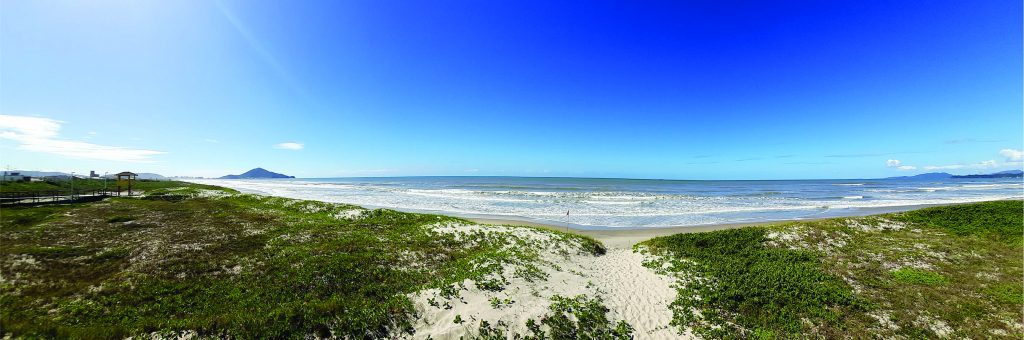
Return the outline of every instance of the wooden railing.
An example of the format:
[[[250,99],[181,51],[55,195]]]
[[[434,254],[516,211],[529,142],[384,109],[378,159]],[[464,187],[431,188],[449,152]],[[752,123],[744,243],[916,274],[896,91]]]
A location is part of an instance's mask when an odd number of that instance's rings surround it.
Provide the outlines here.
[[[33,191],[22,191],[0,192],[0,204],[23,204],[44,203],[71,202],[106,197],[127,195],[127,192],[121,192],[110,190],[97,190],[55,190]]]

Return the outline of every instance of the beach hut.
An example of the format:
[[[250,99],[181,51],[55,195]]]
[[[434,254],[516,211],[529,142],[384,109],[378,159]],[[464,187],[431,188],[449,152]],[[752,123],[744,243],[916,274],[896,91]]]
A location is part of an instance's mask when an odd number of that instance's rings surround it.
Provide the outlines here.
[[[116,174],[117,186],[117,194],[119,197],[123,187],[127,188],[128,192],[128,196],[132,196],[132,185],[136,178],[137,178],[137,174],[128,171],[124,171]]]

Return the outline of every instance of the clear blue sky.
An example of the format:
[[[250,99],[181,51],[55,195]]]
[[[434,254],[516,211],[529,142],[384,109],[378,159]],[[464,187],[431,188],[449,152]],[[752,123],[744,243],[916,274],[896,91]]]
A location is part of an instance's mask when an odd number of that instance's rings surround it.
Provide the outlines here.
[[[21,169],[120,171],[124,169],[173,175],[217,176],[258,166],[301,177],[427,175],[583,176],[703,179],[830,178],[882,177],[936,171],[974,174],[1022,167],[1022,4],[1020,0],[994,1],[737,1],[593,2],[588,4],[535,1],[6,1],[0,2],[0,148],[0,165]]]

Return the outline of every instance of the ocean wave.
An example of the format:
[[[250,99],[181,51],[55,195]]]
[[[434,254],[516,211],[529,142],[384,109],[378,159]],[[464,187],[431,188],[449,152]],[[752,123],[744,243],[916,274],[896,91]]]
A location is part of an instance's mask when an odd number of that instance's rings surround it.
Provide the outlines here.
[[[459,184],[432,182],[419,184],[405,181],[399,186],[362,182],[335,183],[299,180],[286,181],[210,180],[196,180],[196,182],[230,187],[243,192],[353,204],[374,208],[384,208],[465,216],[493,216],[564,223],[565,210],[570,210],[569,220],[575,225],[614,227],[653,227],[698,225],[712,223],[734,223],[742,221],[779,220],[841,215],[862,209],[969,202],[1010,198],[1023,198],[1024,184],[1016,183],[939,183],[921,187],[898,183],[880,187],[836,186],[829,182],[759,183],[730,182],[723,184],[716,183],[678,184],[654,187],[647,185],[619,190],[564,191],[543,189],[523,190],[484,190]]]

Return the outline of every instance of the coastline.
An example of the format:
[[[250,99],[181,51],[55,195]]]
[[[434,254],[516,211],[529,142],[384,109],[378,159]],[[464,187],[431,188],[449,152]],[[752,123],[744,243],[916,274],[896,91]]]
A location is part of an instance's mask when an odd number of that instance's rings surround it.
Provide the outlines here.
[[[293,313],[333,318],[337,311],[307,304],[361,285],[396,282],[405,286],[353,296],[369,309],[383,303],[382,296],[406,301],[389,316],[391,321],[412,316],[409,336],[380,332],[378,337],[452,338],[499,330],[509,335],[531,332],[530,321],[561,312],[559,298],[593,307],[627,326],[637,338],[690,338],[700,334],[700,325],[675,323],[673,308],[689,294],[678,289],[692,277],[708,277],[734,285],[740,299],[767,296],[782,289],[808,291],[812,300],[825,294],[813,290],[821,281],[788,281],[788,277],[822,277],[849,282],[838,292],[857,295],[874,302],[899,301],[893,309],[901,324],[911,325],[921,313],[936,313],[936,318],[970,334],[988,334],[993,323],[1006,335],[1022,326],[1004,321],[1006,315],[1017,316],[1001,296],[985,292],[992,287],[1019,287],[1019,235],[1021,199],[993,200],[887,220],[841,216],[685,226],[588,229],[584,226],[481,217],[446,218],[440,215],[416,215],[390,210],[371,213],[354,206],[269,195],[247,196],[226,188],[189,185],[148,192],[158,199],[120,199],[101,204],[59,205],[40,210],[21,209],[22,216],[46,213],[55,219],[27,219],[5,214],[5,224],[20,226],[23,220],[55,231],[40,240],[37,227],[12,228],[15,256],[8,256],[5,265],[27,275],[39,275],[38,267],[17,266],[25,256],[46,264],[68,239],[91,248],[59,259],[100,271],[116,264],[140,263],[147,272],[161,273],[156,284],[182,287],[170,308],[156,309],[166,291],[130,288],[112,292],[113,298],[94,301],[116,312],[119,301],[143,301],[143,305],[175,318],[175,311],[190,308],[195,298],[207,301],[235,319],[210,319],[211,328],[253,337],[270,329],[298,334],[321,326],[315,323],[298,323],[267,317],[264,329],[246,329],[253,307],[237,305],[236,299],[215,299],[241,291],[244,298],[285,300]],[[130,284],[131,275],[81,276],[54,266],[46,274],[56,279],[41,282],[75,281],[80,290],[69,290],[57,298],[72,304],[97,284]],[[956,311],[948,311],[943,298],[950,297],[958,303],[979,301],[977,291],[992,297],[980,299],[988,317],[982,324],[958,321]],[[692,252],[706,272],[663,265],[684,258],[675,249]],[[941,278],[943,285],[924,285],[897,276],[908,271]],[[765,251],[793,255],[801,249],[815,250],[821,261],[802,262],[791,256],[765,256]],[[859,210],[855,213],[869,215],[939,206],[935,204]],[[897,298],[922,291],[932,297],[927,304]],[[349,334],[366,335],[364,319],[352,319]],[[394,268],[421,268],[425,263],[430,270],[402,271],[413,279],[395,279]],[[29,310],[33,318],[50,318],[56,313],[42,307]],[[84,230],[103,230],[112,241],[97,242]],[[686,234],[644,243],[645,251],[633,252],[633,246],[652,237]],[[42,331],[33,320],[18,325],[25,334]],[[897,331],[852,323],[853,327],[888,335]],[[972,228],[973,238],[947,232],[963,225]],[[48,296],[30,295],[23,298],[22,305],[34,305]],[[738,232],[733,237],[702,233],[728,229]],[[861,319],[871,316],[850,308],[843,313]],[[437,261],[423,261],[408,254],[434,255]],[[129,317],[111,326],[136,327]],[[962,219],[990,220],[994,223],[963,223]],[[728,307],[701,310],[733,312],[738,309]],[[193,268],[210,268],[210,274],[196,274]],[[779,304],[762,304],[754,306],[765,311]],[[134,228],[145,225],[142,242]],[[740,227],[769,225],[773,230]],[[338,285],[319,285],[315,282],[342,282]],[[71,324],[70,331],[87,333]],[[112,246],[123,250],[110,255]],[[162,331],[160,323],[148,326]],[[767,247],[748,247],[766,242]],[[274,315],[269,310],[256,315]]]
[[[862,216],[911,210],[932,206],[1021,198],[1018,183],[993,182],[982,185],[969,185],[961,183],[837,183],[833,180],[810,180],[791,185],[786,181],[765,185],[722,181],[711,187],[689,184],[676,188],[620,187],[618,182],[605,184],[603,179],[577,179],[549,182],[542,180],[517,178],[508,183],[496,183],[456,178],[440,183],[404,178],[380,180],[324,182],[313,179],[297,179],[293,182],[273,180],[190,180],[193,182],[228,187],[247,193],[356,205],[369,209],[382,208],[405,212],[442,215],[477,221],[488,221],[500,224],[537,226],[597,235],[622,235],[627,230],[641,230],[643,235],[661,235],[669,231],[686,232],[721,229],[737,226]],[[761,202],[764,190],[773,195],[789,191],[785,197]],[[894,193],[878,197],[867,196],[871,190]],[[686,192],[699,192],[703,199],[687,198]],[[860,185],[874,185],[873,189],[862,189]],[[908,190],[919,194],[900,194]],[[538,197],[533,191],[547,193]],[[571,209],[573,216],[564,215]]]
[[[601,229],[583,229],[533,222],[526,222],[517,220],[474,218],[467,218],[467,220],[480,224],[491,225],[502,225],[527,226],[573,233],[592,237],[600,241],[608,248],[623,249],[629,249],[635,244],[656,237],[684,233],[696,233],[763,225],[786,223],[798,221],[814,221],[812,220],[797,220],[769,221],[742,223],[732,223],[692,226],[659,227],[641,228]]]
[[[889,213],[911,211],[931,207],[957,205],[965,203],[947,203],[943,204],[928,204],[861,209],[857,214],[824,217],[811,219],[796,219],[765,221],[728,223],[688,226],[656,227],[639,228],[633,227],[593,229],[586,229],[563,225],[550,224],[512,219],[492,218],[464,218],[472,222],[489,225],[504,225],[527,226],[573,233],[592,237],[604,243],[606,247],[621,249],[630,248],[637,243],[656,237],[685,233],[696,233],[739,228],[799,222],[811,222],[836,218],[859,217]],[[1017,200],[1015,198],[995,201]]]

